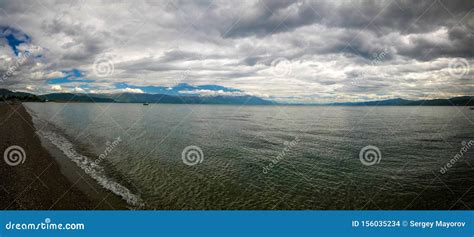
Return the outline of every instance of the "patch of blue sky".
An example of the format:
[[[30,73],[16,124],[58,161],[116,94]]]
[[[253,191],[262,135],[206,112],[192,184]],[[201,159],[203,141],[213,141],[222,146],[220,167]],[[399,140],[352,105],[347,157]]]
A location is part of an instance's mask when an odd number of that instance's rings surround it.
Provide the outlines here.
[[[2,38],[6,40],[7,43],[13,51],[16,56],[18,56],[20,52],[18,48],[19,45],[23,43],[30,43],[31,41],[31,37],[17,29],[6,26],[0,26],[0,33],[1,31],[0,39]]]
[[[195,86],[185,83],[181,83],[177,85],[172,87],[154,86],[136,86],[125,83],[116,83],[115,85],[116,89],[126,89],[124,88],[140,89],[146,93],[155,94],[178,95],[183,95],[179,92],[183,91],[206,90],[214,91],[235,92],[241,92],[241,90],[230,88],[225,87],[217,85],[199,85]]]
[[[85,76],[83,72],[77,69],[73,69],[71,70],[67,70],[61,71],[66,75],[63,77],[54,78],[47,80],[47,84],[54,85],[59,84],[63,84],[75,82],[88,83],[94,82],[94,80],[85,79],[84,76]]]

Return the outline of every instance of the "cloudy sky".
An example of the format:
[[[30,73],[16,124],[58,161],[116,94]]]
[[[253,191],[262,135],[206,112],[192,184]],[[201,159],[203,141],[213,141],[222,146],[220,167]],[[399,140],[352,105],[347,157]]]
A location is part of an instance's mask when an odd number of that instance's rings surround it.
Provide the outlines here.
[[[357,101],[402,97],[409,99],[442,98],[474,94],[473,68],[474,44],[474,1],[400,1],[280,1],[226,1],[222,0],[166,1],[145,0],[131,1],[107,1],[1,0],[0,8],[0,87],[37,93],[60,91],[68,92],[111,93],[123,91],[157,93],[168,90],[183,94],[216,95],[254,95],[278,101],[301,102]]]

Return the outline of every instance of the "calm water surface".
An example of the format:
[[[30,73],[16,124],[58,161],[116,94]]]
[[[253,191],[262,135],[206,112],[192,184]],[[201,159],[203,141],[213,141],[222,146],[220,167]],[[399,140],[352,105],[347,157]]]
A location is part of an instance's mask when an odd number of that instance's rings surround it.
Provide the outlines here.
[[[187,105],[96,104],[27,103],[27,108],[33,116],[36,128],[72,160],[94,177],[100,185],[123,198],[131,205],[153,209],[472,209],[474,205],[474,149],[463,153],[462,157],[443,175],[439,170],[462,149],[464,144],[474,138],[474,111],[464,107],[381,107],[249,106]],[[371,166],[363,165],[359,158],[360,150],[369,145],[377,147],[381,153],[380,162]],[[192,166],[183,163],[182,153],[185,148],[192,145],[199,147],[203,153],[202,162]]]

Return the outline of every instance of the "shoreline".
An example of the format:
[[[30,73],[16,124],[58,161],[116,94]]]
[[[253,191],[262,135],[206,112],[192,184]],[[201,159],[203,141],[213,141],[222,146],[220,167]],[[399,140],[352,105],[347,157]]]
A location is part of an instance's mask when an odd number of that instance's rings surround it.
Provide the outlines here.
[[[55,152],[38,136],[30,115],[22,103],[10,103],[0,102],[0,150],[3,154],[10,147],[15,145],[20,147],[25,151],[24,163],[9,165],[3,158],[0,162],[0,170],[2,177],[0,184],[0,208],[6,210],[91,210],[126,209],[126,205],[111,193],[101,189],[78,167],[71,161],[60,156],[60,152]]]

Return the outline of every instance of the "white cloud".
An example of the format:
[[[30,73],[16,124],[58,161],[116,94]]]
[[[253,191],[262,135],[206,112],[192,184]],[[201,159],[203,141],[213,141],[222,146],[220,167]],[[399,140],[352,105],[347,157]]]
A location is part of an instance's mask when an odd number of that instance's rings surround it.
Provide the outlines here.
[[[59,71],[54,71],[56,72],[52,72],[46,75],[47,80],[48,79],[57,78],[64,77],[65,75],[64,73]]]
[[[173,86],[179,83],[198,85],[214,84],[239,89],[242,93],[260,96],[264,95],[279,101],[312,102],[357,100],[398,97],[419,98],[436,94],[440,97],[472,93],[474,86],[472,69],[461,78],[451,78],[448,72],[449,62],[453,57],[465,57],[473,69],[474,64],[469,25],[452,20],[452,16],[446,14],[445,6],[452,14],[461,16],[473,7],[472,1],[427,5],[433,10],[425,13],[427,1],[414,4],[409,2],[370,4],[356,1],[351,4],[334,4],[329,1],[304,1],[297,4],[287,1],[204,1],[164,2],[144,1],[133,2],[123,1],[112,5],[97,1],[80,0],[76,5],[65,1],[34,1],[24,4],[11,0],[0,3],[9,16],[2,20],[2,25],[13,27],[31,37],[31,42],[19,45],[19,49],[34,52],[1,87],[23,89],[30,85],[36,92],[48,91],[54,87],[59,91],[72,90],[87,84],[89,91],[144,93],[137,86]],[[81,70],[90,82],[80,82],[51,86],[47,84],[48,79],[65,77],[63,71]],[[0,37],[0,77],[17,58],[9,46]],[[112,59],[113,72],[101,78],[94,73],[94,61],[103,57]],[[290,74],[276,78],[271,62],[278,58],[287,58],[291,63]],[[229,95],[229,92],[200,90],[192,93],[203,95]],[[388,51],[384,59],[374,63],[374,55]],[[125,83],[134,88],[116,89],[116,83]],[[411,15],[401,12],[397,3],[410,10]],[[380,13],[367,28],[371,14]],[[368,16],[353,14],[353,6]],[[415,19],[417,23],[406,29]]]
[[[79,93],[84,93],[87,92],[83,89],[79,87],[75,87],[73,90],[74,92]]]
[[[121,92],[128,93],[144,93],[143,90],[139,89],[131,88],[125,88],[121,90]]]
[[[53,91],[63,91],[63,87],[62,89],[61,85],[54,85],[49,88]]]
[[[27,87],[26,85],[26,90],[29,91],[35,91],[35,88],[33,86],[29,85]]]

